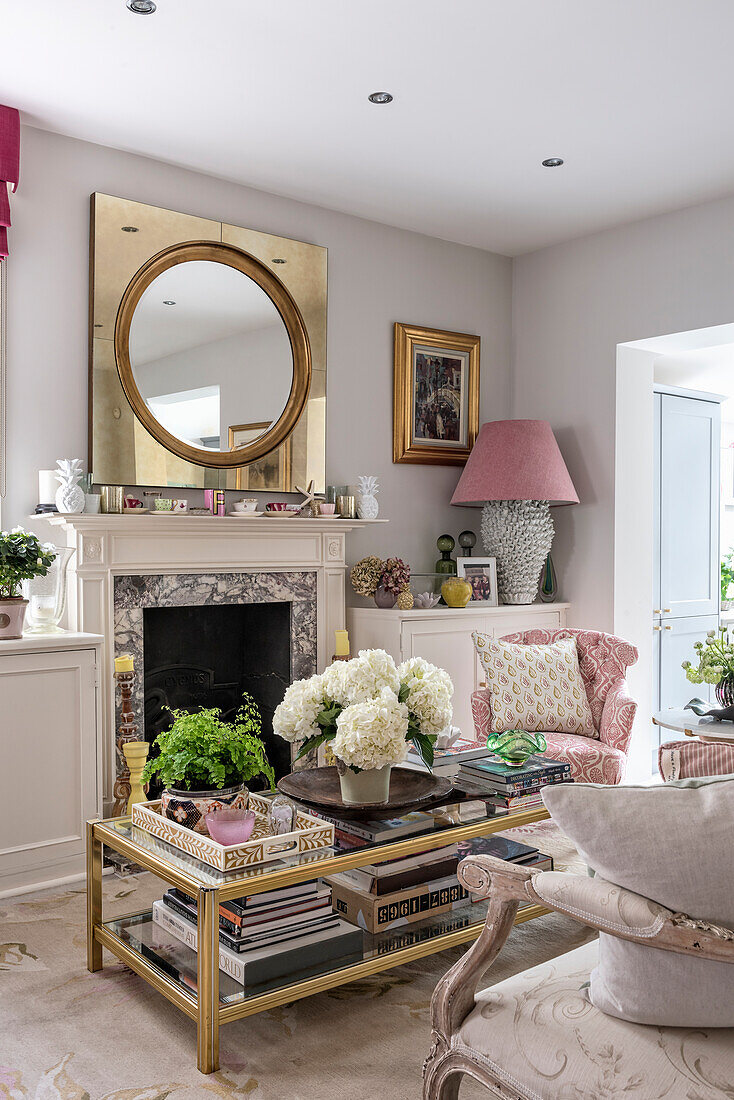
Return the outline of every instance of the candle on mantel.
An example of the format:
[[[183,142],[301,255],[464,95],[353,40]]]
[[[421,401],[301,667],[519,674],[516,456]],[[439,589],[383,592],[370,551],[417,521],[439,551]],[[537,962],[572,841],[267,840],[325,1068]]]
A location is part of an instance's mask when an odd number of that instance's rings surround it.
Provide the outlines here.
[[[335,630],[335,659],[349,660],[350,656],[350,646],[348,632],[347,630]]]
[[[115,658],[115,673],[125,673],[134,671],[134,666],[133,657],[130,655],[123,655]]]
[[[39,470],[38,475],[38,504],[53,504],[55,500],[55,494],[59,487],[59,483],[55,470]]]

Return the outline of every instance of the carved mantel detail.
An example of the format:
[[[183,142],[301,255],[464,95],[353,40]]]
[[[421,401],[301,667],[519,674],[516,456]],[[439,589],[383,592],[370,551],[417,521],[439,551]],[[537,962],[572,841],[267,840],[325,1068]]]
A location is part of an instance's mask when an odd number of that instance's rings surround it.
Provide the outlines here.
[[[345,545],[348,532],[386,520],[371,521],[313,518],[285,520],[176,515],[55,515],[42,517],[54,528],[52,540],[77,550],[69,568],[68,628],[105,636],[100,684],[103,720],[102,737],[105,813],[111,809],[115,767],[115,700],[113,674],[115,631],[115,578],[207,574],[264,574],[304,572],[315,574],[316,669],[324,669],[334,650],[334,631],[345,627]]]

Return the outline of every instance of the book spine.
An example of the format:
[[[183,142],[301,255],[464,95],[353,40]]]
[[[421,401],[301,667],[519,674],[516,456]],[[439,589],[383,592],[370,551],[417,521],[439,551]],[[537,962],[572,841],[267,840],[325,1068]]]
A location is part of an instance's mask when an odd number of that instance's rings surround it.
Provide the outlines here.
[[[177,915],[161,902],[155,902],[152,911],[153,921],[196,952],[198,948],[198,929],[188,920]],[[220,943],[219,956],[220,969],[226,973],[236,981],[244,985],[245,977],[245,966],[243,960],[233,951]]]
[[[195,908],[193,910],[187,907],[183,902],[167,893],[163,900],[165,905],[169,907],[174,912],[194,926],[197,926],[197,912]],[[241,929],[220,915],[219,920],[219,934],[220,942],[229,947],[228,939],[236,940],[241,934]]]
[[[484,782],[487,786],[499,792],[538,790],[543,786],[554,783],[565,781],[570,773],[566,771],[551,776],[519,778],[515,780],[507,782],[490,777],[480,772],[462,773],[468,780]]]
[[[373,835],[371,831],[351,821],[347,822],[319,811],[315,810],[310,810],[311,815],[334,825],[336,831],[344,834],[348,837],[358,837],[368,841],[372,841]]]

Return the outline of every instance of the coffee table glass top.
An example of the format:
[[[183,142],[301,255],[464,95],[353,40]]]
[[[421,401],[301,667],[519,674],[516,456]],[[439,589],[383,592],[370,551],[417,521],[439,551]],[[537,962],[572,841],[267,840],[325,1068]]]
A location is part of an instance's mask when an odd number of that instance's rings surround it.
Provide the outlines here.
[[[132,823],[129,817],[107,819],[101,823],[100,838],[111,847],[115,847],[114,838],[130,842],[139,850],[141,863],[145,854],[186,875],[204,888],[231,887],[236,883],[242,883],[244,895],[248,886],[278,871],[312,868],[314,877],[330,873],[329,863],[340,857],[382,849],[408,841],[415,853],[471,836],[482,836],[549,816],[542,806],[524,813],[484,818],[472,822],[462,821],[455,810],[456,796],[445,807],[433,808],[431,812],[435,821],[435,828],[430,832],[367,843],[353,849],[340,846],[328,847],[293,855],[247,868],[224,872],[210,866],[195,856],[186,853]],[[392,858],[389,853],[383,859]]]

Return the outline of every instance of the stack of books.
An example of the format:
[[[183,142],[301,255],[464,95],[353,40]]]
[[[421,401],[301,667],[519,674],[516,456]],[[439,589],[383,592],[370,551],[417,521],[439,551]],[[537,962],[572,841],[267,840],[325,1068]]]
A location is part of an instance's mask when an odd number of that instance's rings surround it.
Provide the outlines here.
[[[477,759],[488,758],[489,753],[486,746],[479,746],[467,740],[459,739],[452,745],[443,749],[435,749],[432,770],[433,774],[448,777],[458,775],[461,763]],[[410,750],[404,765],[410,768],[425,770],[427,769],[418,755],[414,750]]]
[[[497,757],[481,760],[471,760],[462,764],[455,782],[456,787],[480,797],[484,797],[500,811],[513,812],[542,805],[541,787],[551,783],[572,782],[569,764],[538,756],[531,756],[520,767],[507,765]]]
[[[349,921],[372,933],[376,933],[421,921],[426,917],[442,914],[472,904],[473,899],[459,883],[456,872],[459,861],[472,853],[478,852],[543,870],[552,869],[552,859],[532,847],[497,835],[450,845],[438,850],[334,874],[323,880],[331,887],[333,907]]]
[[[220,969],[245,986],[260,985],[296,971],[309,970],[337,961],[342,965],[361,960],[363,951],[362,933],[333,913],[330,887],[320,882],[309,882],[221,903],[219,907]],[[152,918],[156,924],[197,952],[198,946],[197,901],[178,889],[170,888],[162,899],[153,903]]]

